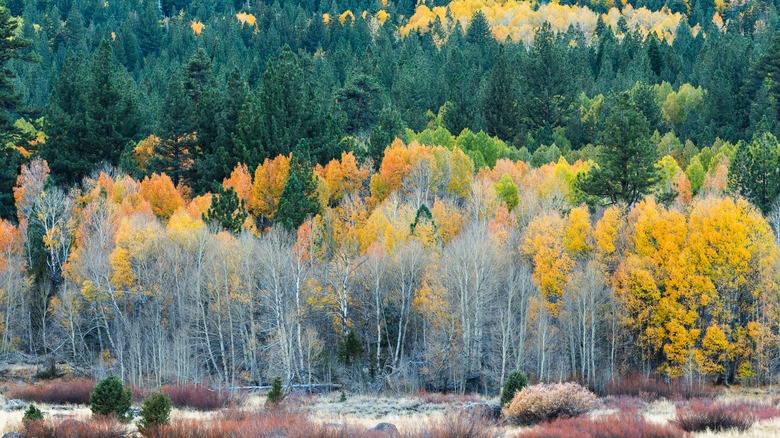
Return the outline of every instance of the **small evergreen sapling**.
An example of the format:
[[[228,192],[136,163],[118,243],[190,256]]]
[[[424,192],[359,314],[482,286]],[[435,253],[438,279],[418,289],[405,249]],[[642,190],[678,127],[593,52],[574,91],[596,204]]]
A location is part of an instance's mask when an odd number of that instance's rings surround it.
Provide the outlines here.
[[[170,419],[170,415],[172,407],[172,402],[166,395],[160,392],[157,392],[144,399],[140,412],[141,419],[139,422],[139,430],[143,431],[156,428],[156,427],[169,424]]]
[[[32,404],[30,404],[28,408],[25,412],[22,420],[25,424],[30,422],[39,420],[43,420],[43,414],[37,407]]]
[[[132,394],[130,390],[125,389],[121,380],[115,376],[111,376],[100,381],[96,386],[90,397],[90,408],[93,414],[100,415],[116,415],[119,419],[124,421],[128,419],[127,412],[131,406]]]
[[[272,387],[267,396],[266,405],[275,406],[282,402],[284,395],[282,387],[282,381],[280,377],[275,377],[272,383]]]
[[[526,376],[522,371],[515,371],[510,373],[504,386],[501,394],[500,403],[502,407],[504,406],[512,400],[517,392],[521,390],[529,384]]]

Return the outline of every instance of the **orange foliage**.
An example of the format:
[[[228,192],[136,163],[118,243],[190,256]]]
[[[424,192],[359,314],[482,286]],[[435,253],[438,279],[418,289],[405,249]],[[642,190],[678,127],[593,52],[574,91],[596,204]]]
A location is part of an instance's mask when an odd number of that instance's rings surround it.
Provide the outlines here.
[[[245,164],[239,163],[232,172],[229,178],[223,180],[222,184],[224,188],[233,188],[239,198],[243,199],[246,205],[251,204],[253,186],[252,185],[252,177],[247,166]]]
[[[280,198],[288,179],[290,170],[290,163],[292,155],[286,156],[280,155],[273,159],[273,160],[266,158],[262,165],[258,166],[255,173],[250,210],[255,216],[272,219],[275,213]]]
[[[153,213],[157,216],[166,219],[170,218],[176,210],[184,206],[185,201],[179,191],[177,190],[172,181],[166,174],[155,174],[150,177],[144,178],[140,185],[140,196],[150,203]]]

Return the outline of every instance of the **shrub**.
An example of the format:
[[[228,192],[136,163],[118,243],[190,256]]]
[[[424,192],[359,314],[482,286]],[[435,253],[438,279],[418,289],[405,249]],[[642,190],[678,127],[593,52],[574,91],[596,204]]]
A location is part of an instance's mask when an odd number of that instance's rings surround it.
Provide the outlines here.
[[[170,399],[164,393],[158,392],[152,394],[144,400],[140,411],[141,419],[139,422],[139,430],[143,431],[163,425],[169,424],[172,404]]]
[[[234,400],[228,391],[220,389],[215,389],[204,385],[188,384],[167,385],[162,387],[161,391],[170,398],[174,407],[181,408],[189,408],[202,411],[217,410],[230,406]]]
[[[621,413],[592,419],[587,417],[561,419],[548,423],[544,423],[532,429],[520,433],[517,438],[660,438],[674,438],[686,436],[685,432],[671,425],[647,422],[642,415],[637,413],[631,414]]]
[[[130,390],[125,389],[120,379],[114,375],[100,381],[96,386],[90,397],[90,408],[93,414],[108,416],[109,415],[115,415],[122,420],[127,419],[126,415],[131,406],[132,394]]]
[[[743,403],[733,403],[719,402],[708,399],[701,399],[678,405],[676,412],[676,416],[671,422],[687,432],[698,432],[707,430],[716,431],[721,431],[729,429],[736,429],[742,431],[749,429],[756,419],[749,404]]]
[[[73,438],[121,438],[126,436],[126,429],[114,419],[109,417],[95,418],[89,421],[79,421],[71,419],[60,420],[58,421],[50,420],[36,421],[24,423],[22,431],[24,436],[38,438],[60,438],[64,437]]]
[[[431,420],[421,426],[412,436],[419,436],[431,438],[451,438],[455,437],[470,438],[492,438],[504,436],[504,434],[485,416],[477,412],[465,410],[462,410],[457,412],[449,413],[440,419]]]
[[[28,408],[24,413],[22,420],[24,424],[32,421],[43,420],[43,413],[36,407],[31,403]]]
[[[282,385],[282,381],[280,377],[275,377],[273,380],[271,389],[267,395],[266,405],[272,406],[277,405],[283,400],[284,396]],[[346,401],[346,397],[344,394],[344,398]]]
[[[667,380],[659,376],[646,376],[636,373],[621,376],[607,383],[602,395],[611,396],[626,396],[637,397],[649,402],[663,398],[671,400],[685,400],[697,398],[712,398],[718,393],[710,383],[697,381],[688,382],[683,379],[677,379]]]
[[[608,396],[604,401],[606,407],[616,409],[621,412],[637,412],[641,410],[646,406],[645,402],[641,398],[630,396]]]
[[[146,433],[147,438],[189,438],[193,437],[204,438],[281,436],[288,438],[339,438],[378,437],[362,427],[349,425],[331,426],[312,421],[306,415],[282,409],[250,413],[244,412],[229,411],[207,419],[173,420],[171,424],[153,429]]]
[[[592,392],[576,383],[569,382],[556,384],[540,384],[529,386],[518,392],[512,400],[503,410],[505,417],[512,423],[523,425],[529,425],[558,418],[575,417],[586,413],[598,405],[598,399]]]
[[[36,384],[12,385],[7,393],[7,397],[11,399],[19,399],[29,402],[52,404],[89,404],[90,396],[95,387],[95,382],[90,380],[81,379],[75,380],[58,380]]]
[[[502,407],[511,401],[514,397],[516,393],[524,388],[529,384],[526,376],[522,371],[515,371],[510,373],[504,386],[501,394],[500,403]]]

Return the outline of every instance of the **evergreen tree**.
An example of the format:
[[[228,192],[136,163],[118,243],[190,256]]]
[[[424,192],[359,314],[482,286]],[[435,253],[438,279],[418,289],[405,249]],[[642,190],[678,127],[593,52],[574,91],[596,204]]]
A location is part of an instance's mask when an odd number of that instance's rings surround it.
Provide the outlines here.
[[[565,52],[558,44],[549,24],[545,23],[536,33],[525,71],[526,86],[524,100],[525,104],[524,116],[529,126],[535,134],[544,128],[551,133],[554,128],[564,126],[572,112],[575,93],[574,85]]]
[[[508,142],[513,141],[518,134],[518,127],[520,120],[519,106],[515,91],[513,79],[508,66],[504,46],[501,45],[494,61],[486,92],[482,104],[482,113],[486,129],[489,134]]]
[[[503,387],[500,399],[500,405],[503,407],[512,400],[517,392],[528,386],[528,380],[524,372],[519,371],[515,371],[510,373]]]
[[[758,70],[765,79],[768,84],[770,92],[775,101],[776,109],[776,120],[780,121],[780,31],[776,31],[769,48],[759,63]]]
[[[629,206],[642,199],[645,194],[649,193],[657,178],[656,165],[657,147],[649,141],[648,122],[639,110],[631,103],[628,93],[622,93],[617,96],[611,113],[606,120],[600,136],[601,151],[598,160],[598,167],[593,168],[586,174],[579,175],[576,184],[580,190],[600,201],[606,201],[609,205],[625,201]]]
[[[244,203],[243,199],[240,199],[232,187],[224,188],[221,184],[216,184],[214,192],[212,196],[211,204],[207,212],[203,214],[203,221],[209,223],[211,222],[219,224],[222,228],[235,234],[240,233],[242,226],[248,215]]]
[[[12,190],[23,159],[18,149],[8,144],[20,136],[14,124],[14,120],[23,109],[21,96],[15,88],[14,81],[17,76],[10,64],[15,60],[29,62],[36,62],[38,58],[25,52],[32,42],[17,35],[19,23],[11,15],[9,9],[0,6],[0,218],[13,219],[15,215],[15,210]]]
[[[190,171],[196,151],[196,130],[192,99],[187,95],[181,78],[176,74],[169,82],[168,91],[162,109],[162,118],[159,133],[160,141],[155,145],[153,158],[150,160],[149,171],[167,174],[177,186],[181,181],[187,181],[191,176]]]
[[[109,376],[98,383],[90,396],[90,408],[93,414],[102,415],[116,415],[122,420],[127,419],[127,411],[131,408],[132,394],[129,389],[125,389],[120,379],[115,376]]]
[[[762,133],[756,135],[751,143],[739,142],[736,155],[729,168],[730,183],[731,187],[739,192],[764,212],[764,214],[768,214],[780,194],[780,145],[772,133]]]
[[[340,106],[345,117],[346,131],[354,135],[362,131],[367,130],[376,123],[377,117],[381,104],[380,100],[381,90],[376,78],[372,75],[364,73],[357,73],[349,78],[343,87],[335,93],[335,97],[336,101]]]
[[[124,68],[116,66],[111,45],[104,40],[93,56],[88,69],[82,68],[79,53],[69,53],[65,60],[62,71],[48,106],[45,127],[49,138],[41,149],[41,155],[48,161],[55,181],[59,183],[72,183],[79,180],[102,161],[116,166],[122,153],[138,132],[140,123],[137,97],[135,93],[135,83]]]
[[[266,405],[275,406],[282,402],[284,398],[284,393],[282,385],[282,381],[280,377],[275,377],[272,382],[272,386],[271,389],[267,395]]]
[[[141,420],[139,422],[139,431],[144,431],[168,424],[170,420],[170,416],[172,405],[170,398],[161,392],[157,392],[144,399],[140,411]]]
[[[290,230],[297,230],[309,216],[313,216],[319,213],[320,206],[317,198],[316,183],[313,177],[311,165],[300,156],[304,153],[296,152],[293,156],[290,171],[290,175],[282,192],[277,210],[274,216],[274,221]]]

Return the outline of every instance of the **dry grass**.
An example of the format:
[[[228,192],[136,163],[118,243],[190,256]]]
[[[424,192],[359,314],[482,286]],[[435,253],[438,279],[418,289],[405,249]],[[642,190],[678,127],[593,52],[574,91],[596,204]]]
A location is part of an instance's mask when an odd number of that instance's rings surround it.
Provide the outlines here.
[[[65,419],[53,419],[33,421],[25,423],[22,428],[22,432],[25,436],[37,438],[60,438],[64,437],[73,438],[121,438],[126,436],[128,432],[128,427],[118,422],[115,418],[109,417],[100,417],[87,420]]]

